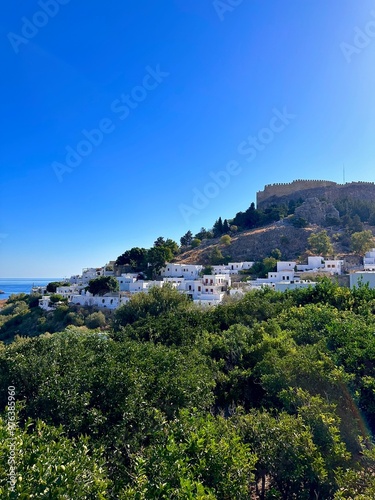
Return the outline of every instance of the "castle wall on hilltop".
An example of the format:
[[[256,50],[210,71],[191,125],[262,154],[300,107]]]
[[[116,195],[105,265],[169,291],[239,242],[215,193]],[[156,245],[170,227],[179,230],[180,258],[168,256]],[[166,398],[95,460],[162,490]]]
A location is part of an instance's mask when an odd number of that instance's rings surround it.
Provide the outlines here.
[[[285,183],[266,185],[263,191],[257,192],[257,208],[266,208],[275,203],[287,203],[292,200],[296,201],[301,198],[305,199],[314,197],[332,202],[339,198],[370,199],[375,200],[375,183],[369,182],[355,182],[343,184],[338,184],[332,181],[316,180],[296,180],[290,183]]]

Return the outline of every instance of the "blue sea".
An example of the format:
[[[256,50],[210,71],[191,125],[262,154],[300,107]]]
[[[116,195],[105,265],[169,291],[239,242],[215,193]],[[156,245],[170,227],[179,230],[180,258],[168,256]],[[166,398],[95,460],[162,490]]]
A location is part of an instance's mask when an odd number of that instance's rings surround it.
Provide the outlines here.
[[[0,300],[7,299],[10,295],[14,294],[25,293],[30,293],[32,287],[37,286],[43,286],[47,285],[50,281],[62,281],[62,278],[0,278],[0,291],[6,292],[4,294],[0,294]]]

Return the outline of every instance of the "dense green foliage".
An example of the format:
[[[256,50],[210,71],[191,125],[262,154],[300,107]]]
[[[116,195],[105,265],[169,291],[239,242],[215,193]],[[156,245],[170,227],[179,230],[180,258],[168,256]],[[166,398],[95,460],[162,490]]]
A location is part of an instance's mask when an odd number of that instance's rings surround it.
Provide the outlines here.
[[[94,295],[102,296],[106,294],[111,292],[115,292],[119,291],[119,282],[115,277],[111,276],[100,276],[100,277],[93,279],[89,281],[88,291]]]
[[[39,308],[38,305],[40,296],[34,295],[18,294],[20,295],[13,295],[8,299],[7,304],[3,309],[0,309],[0,341],[9,342],[13,340],[15,336],[34,337],[46,332],[53,333],[64,330],[67,326],[71,325],[80,327],[86,325],[89,329],[109,327],[110,323],[110,312],[97,312],[89,308],[85,308],[77,306],[69,306],[65,303],[59,304],[54,311],[46,312]]]
[[[325,256],[331,256],[333,253],[333,247],[330,239],[328,235],[326,229],[317,233],[311,234],[308,239],[308,243],[309,249],[313,254]]]
[[[375,428],[375,292],[364,286],[350,291],[324,279],[317,287],[280,293],[269,290],[248,293],[242,300],[230,300],[214,308],[200,309],[172,288],[152,288],[148,294],[139,294],[115,312],[112,327],[105,335],[72,325],[59,333],[19,339],[0,348],[0,405],[6,419],[8,386],[15,386],[18,414],[16,438],[18,478],[16,484],[19,498],[42,498],[185,499],[369,499],[375,496],[375,455],[371,445]],[[3,497],[8,498],[6,479],[9,448],[7,429],[1,419],[0,488]],[[7,306],[20,314],[29,307],[24,297],[17,297]],[[84,319],[89,323],[101,322],[103,318],[90,314]],[[77,477],[84,477],[88,480],[77,483]]]

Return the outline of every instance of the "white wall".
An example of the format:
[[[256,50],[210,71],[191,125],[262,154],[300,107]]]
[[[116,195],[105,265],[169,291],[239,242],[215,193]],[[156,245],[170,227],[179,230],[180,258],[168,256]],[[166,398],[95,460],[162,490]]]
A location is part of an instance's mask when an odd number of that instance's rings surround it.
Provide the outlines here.
[[[358,287],[361,282],[364,284],[368,283],[370,288],[375,288],[375,272],[367,271],[363,271],[365,272],[359,272],[351,273],[350,276],[350,288],[353,288],[354,286]]]
[[[288,261],[278,261],[277,264],[277,271],[287,271],[289,270],[294,271],[295,265],[296,267],[296,262]]]

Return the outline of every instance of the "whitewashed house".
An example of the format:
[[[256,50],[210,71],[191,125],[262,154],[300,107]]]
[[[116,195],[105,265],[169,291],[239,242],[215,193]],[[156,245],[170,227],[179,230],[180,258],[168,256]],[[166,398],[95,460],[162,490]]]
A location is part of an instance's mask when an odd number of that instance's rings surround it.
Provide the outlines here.
[[[344,262],[343,260],[325,260],[324,263],[324,269],[323,267],[324,272],[327,272],[331,274],[341,275]]]
[[[278,261],[277,264],[277,270],[278,272],[283,271],[294,271],[296,266],[296,262],[290,261]]]
[[[202,265],[181,264],[175,263],[167,263],[160,273],[162,277],[182,277],[185,279],[191,279],[193,280],[198,278],[201,271],[202,271],[203,267]]]
[[[113,310],[130,301],[129,296],[116,293],[110,293],[103,296],[94,296],[88,292],[79,295],[75,295],[72,297],[71,304],[76,305],[87,307],[93,307]]]
[[[137,279],[137,274],[129,273],[131,274],[123,274],[119,277],[116,278],[119,284],[119,288],[121,292],[126,292],[130,291],[130,284],[136,283]]]
[[[103,275],[103,268],[86,268],[82,270],[82,275],[74,275],[70,277],[68,281],[72,284],[86,285],[88,284],[90,280],[95,279]]]
[[[308,256],[308,261],[307,265],[305,264],[301,265],[301,264],[297,265],[297,271],[307,272],[310,271],[318,271],[324,268],[324,258],[321,256]]]
[[[243,262],[243,265],[242,270],[249,270],[254,264],[254,262],[250,261],[247,261]]]
[[[363,257],[364,266],[364,270],[366,270],[370,271],[375,270],[375,247],[368,252],[366,252],[364,258]]]
[[[326,259],[321,256],[309,256],[307,265],[297,265],[297,271],[302,272],[328,272],[326,273],[341,275],[344,262],[343,260],[332,260]]]
[[[56,288],[56,294],[60,295],[64,298],[68,299],[69,303],[70,302],[73,296],[81,293],[82,289],[83,289],[82,285],[72,285],[68,286],[61,286]]]
[[[228,266],[226,265],[215,265],[213,266],[212,267],[212,273],[216,275],[217,274],[230,274],[230,270]]]
[[[39,307],[43,310],[47,312],[52,311],[56,309],[56,304],[52,304],[50,301],[50,296],[44,296],[40,299],[39,300]]]
[[[351,273],[350,276],[350,288],[357,287],[361,284],[368,284],[369,288],[373,289],[374,287],[375,289],[375,271],[356,271],[358,272]]]
[[[306,280],[292,280],[294,281],[286,282],[281,282],[275,283],[275,290],[285,292],[283,291],[290,290],[299,289],[311,287],[316,287],[317,283],[312,281]]]
[[[229,262],[228,265],[229,271],[230,269],[230,274],[236,274],[240,273],[238,272],[243,270],[243,262]]]

